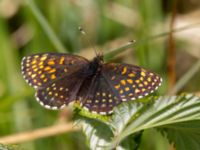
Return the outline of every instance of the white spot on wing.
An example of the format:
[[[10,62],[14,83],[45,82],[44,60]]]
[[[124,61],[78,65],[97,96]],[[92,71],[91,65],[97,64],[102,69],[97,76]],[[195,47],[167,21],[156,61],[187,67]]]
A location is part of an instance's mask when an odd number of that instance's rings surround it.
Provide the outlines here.
[[[102,115],[106,115],[106,112],[98,112]]]
[[[39,88],[37,87],[39,86],[34,86],[35,89]],[[30,82],[29,84],[32,86],[33,86]]]
[[[48,105],[44,105],[45,108],[49,109],[52,108]]]
[[[135,100],[137,98],[133,97],[132,96],[131,100]]]
[[[49,109],[56,110],[60,109],[56,106],[51,107],[51,105]],[[50,105],[46,105],[44,106],[48,106]]]
[[[122,99],[122,101],[127,101],[127,99]]]
[[[95,111],[91,111],[92,113],[97,114],[97,112]]]
[[[112,114],[113,112],[113,110],[112,110],[108,112],[108,114]]]
[[[143,96],[141,95],[139,96],[137,97],[139,98],[143,98]]]

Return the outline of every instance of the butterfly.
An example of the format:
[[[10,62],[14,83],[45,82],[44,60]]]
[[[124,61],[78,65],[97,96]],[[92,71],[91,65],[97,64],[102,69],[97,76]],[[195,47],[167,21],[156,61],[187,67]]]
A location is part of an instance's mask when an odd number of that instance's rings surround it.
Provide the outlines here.
[[[125,101],[135,100],[143,97],[155,91],[161,84],[162,80],[160,76],[152,72],[138,66],[133,65],[129,64],[117,63],[104,63],[102,55],[97,55],[94,59],[90,61],[80,56],[70,54],[50,53],[40,53],[25,57],[22,60],[22,73],[24,78],[30,86],[32,86],[37,90],[35,95],[38,102],[46,108],[55,110],[60,109],[67,105],[71,103],[78,103],[85,109],[93,113],[99,113],[97,114],[107,115],[112,113],[114,107]]]

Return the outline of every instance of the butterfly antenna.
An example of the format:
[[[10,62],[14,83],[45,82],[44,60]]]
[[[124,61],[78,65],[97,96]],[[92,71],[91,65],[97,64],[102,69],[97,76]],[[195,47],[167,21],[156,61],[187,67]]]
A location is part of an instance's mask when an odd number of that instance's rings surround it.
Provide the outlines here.
[[[96,48],[89,38],[88,37],[87,33],[86,33],[82,27],[79,27],[79,30],[82,34],[83,35],[85,36],[87,41],[89,44],[90,45],[91,45],[95,52],[96,56],[98,56],[98,53]]]

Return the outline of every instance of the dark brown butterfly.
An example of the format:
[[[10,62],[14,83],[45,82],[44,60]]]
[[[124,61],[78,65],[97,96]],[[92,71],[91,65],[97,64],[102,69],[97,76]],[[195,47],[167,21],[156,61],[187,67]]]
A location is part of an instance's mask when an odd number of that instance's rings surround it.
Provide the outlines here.
[[[124,101],[128,101],[133,100],[144,97],[150,93],[154,92],[161,84],[162,79],[154,73],[137,66],[128,64],[104,63],[102,55],[98,55],[91,61],[79,56],[69,54],[47,53],[41,54],[36,54],[23,58],[22,63],[22,73],[26,81],[32,86],[36,89],[36,97],[40,104],[50,109],[58,109],[62,108],[72,102],[76,102],[81,104],[84,108],[94,113],[98,113],[104,115],[112,113],[113,107],[114,107]]]

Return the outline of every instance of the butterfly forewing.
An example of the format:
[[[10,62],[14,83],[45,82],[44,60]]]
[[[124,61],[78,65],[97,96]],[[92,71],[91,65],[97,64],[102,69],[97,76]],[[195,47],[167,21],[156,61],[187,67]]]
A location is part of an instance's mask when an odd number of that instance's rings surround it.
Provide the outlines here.
[[[40,104],[50,109],[57,109],[71,102],[71,100],[76,93],[76,89],[78,89],[80,85],[82,80],[84,80],[83,76],[81,76],[80,70],[83,69],[88,66],[89,61],[82,57],[74,55],[66,54],[48,53],[44,53],[46,54],[36,54],[26,57],[23,58],[22,63],[22,73],[26,81],[32,86],[37,89],[36,96],[36,97]]]
[[[137,66],[126,64],[122,64],[108,63],[104,65],[103,64],[102,73],[103,75],[107,80],[116,92],[120,97],[121,100],[124,101],[134,100],[138,98],[141,98],[155,91],[161,84],[161,80],[162,80],[159,76],[154,73]]]
[[[35,87],[36,88],[41,87],[45,87],[49,84],[54,82],[54,81],[64,77],[74,72],[75,72],[84,66],[88,64],[88,61],[84,58],[79,56],[67,54],[47,53],[43,53],[45,54],[36,54],[26,57],[23,58],[22,63],[22,73],[25,79],[29,84],[30,85]]]

